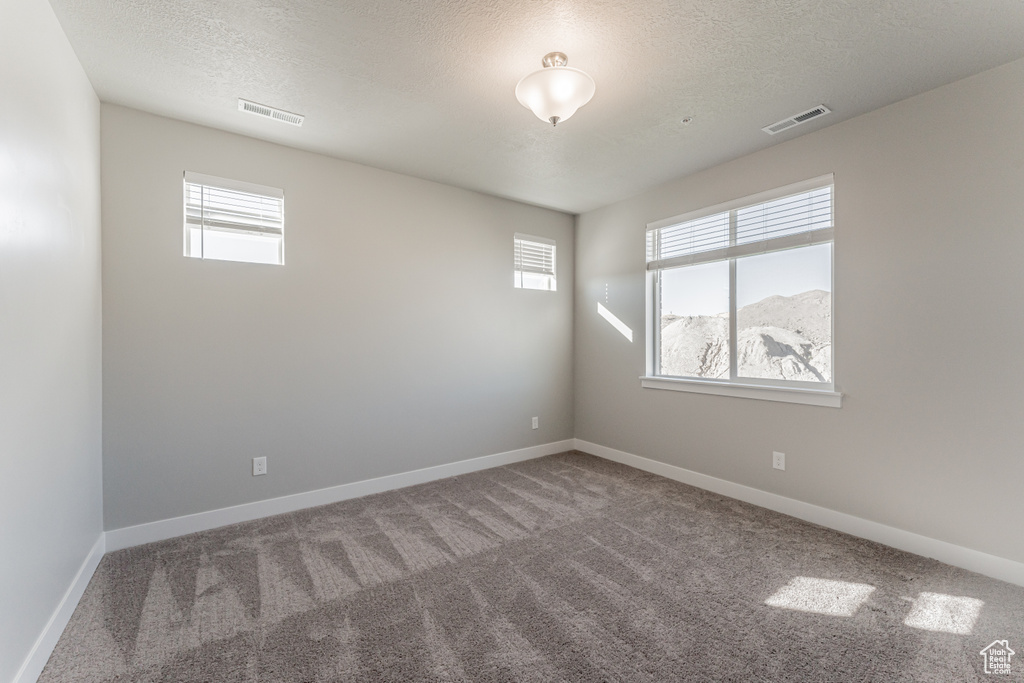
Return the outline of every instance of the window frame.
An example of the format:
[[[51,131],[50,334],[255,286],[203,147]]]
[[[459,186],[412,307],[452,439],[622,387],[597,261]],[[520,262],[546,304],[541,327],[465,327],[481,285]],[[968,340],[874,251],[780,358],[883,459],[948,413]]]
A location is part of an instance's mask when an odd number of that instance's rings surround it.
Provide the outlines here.
[[[185,257],[205,261],[207,260],[260,265],[270,265],[281,266],[285,265],[285,192],[281,189],[239,180],[220,177],[184,170],[182,187],[183,195],[183,253]],[[279,201],[281,214],[279,233],[279,262],[256,261],[245,259],[224,259],[206,256],[204,248],[199,255],[190,254],[189,221],[189,185],[195,185],[233,192],[245,193]],[[240,223],[238,228],[231,230],[240,234],[264,235],[269,234],[276,234],[276,230],[270,230],[255,228],[248,230]],[[205,239],[206,230],[216,230],[201,224],[201,239]]]
[[[647,335],[645,373],[640,379],[642,388],[661,389],[840,408],[843,395],[836,390],[835,325],[835,244],[834,237],[835,215],[835,189],[833,173],[814,178],[682,214],[647,224],[644,243],[651,232],[717,214],[729,213],[729,247],[718,250],[723,255],[708,257],[710,251],[667,259],[672,264],[646,269],[646,323]],[[826,243],[831,244],[831,379],[830,383],[807,382],[791,380],[740,377],[738,373],[737,336],[737,260],[745,257]],[[662,271],[703,263],[729,262],[729,329],[730,379],[715,379],[666,375],[659,374],[661,337],[660,312],[660,279]],[[810,231],[754,243],[736,250],[736,218],[738,210],[825,187],[832,187],[832,217],[828,240],[813,237]],[[727,249],[732,249],[732,255],[724,255]]]

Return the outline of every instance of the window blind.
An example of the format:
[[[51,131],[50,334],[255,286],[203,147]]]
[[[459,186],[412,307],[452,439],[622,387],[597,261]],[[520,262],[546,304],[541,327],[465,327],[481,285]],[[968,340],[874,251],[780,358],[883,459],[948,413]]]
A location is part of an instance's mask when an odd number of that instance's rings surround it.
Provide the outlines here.
[[[540,275],[555,276],[555,242],[546,238],[519,234],[514,235],[514,268],[517,273],[532,273]]]
[[[185,189],[186,197],[186,225],[202,229],[264,234],[280,236],[283,232],[283,198],[190,182],[186,179]]]
[[[777,190],[771,198],[757,196],[700,212],[699,216],[689,219],[685,215],[649,226],[647,234],[647,270],[703,263],[833,241],[834,232],[831,176]]]

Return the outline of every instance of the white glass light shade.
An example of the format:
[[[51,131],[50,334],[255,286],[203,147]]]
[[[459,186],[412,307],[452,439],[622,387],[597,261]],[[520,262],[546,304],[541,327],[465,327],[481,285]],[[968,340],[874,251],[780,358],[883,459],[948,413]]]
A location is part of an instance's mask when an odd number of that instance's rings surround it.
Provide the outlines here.
[[[535,115],[543,121],[556,124],[569,118],[593,97],[596,89],[594,80],[585,72],[566,66],[550,66],[532,73],[523,78],[516,87],[516,96],[520,103],[532,110]]]

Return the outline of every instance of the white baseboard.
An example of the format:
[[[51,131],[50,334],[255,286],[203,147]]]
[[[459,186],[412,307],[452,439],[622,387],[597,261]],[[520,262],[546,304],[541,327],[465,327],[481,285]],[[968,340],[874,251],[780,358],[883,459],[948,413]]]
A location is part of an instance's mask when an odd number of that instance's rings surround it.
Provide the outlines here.
[[[362,481],[163,520],[106,531],[106,545],[108,552],[237,523],[355,498],[536,458],[571,450],[576,442],[572,439],[550,443]]]
[[[34,683],[41,673],[75,609],[105,552],[105,535],[101,533],[80,568],[45,627],[36,640],[18,672],[13,679],[13,683]]]
[[[577,450],[762,507],[842,532],[946,563],[1024,587],[1024,563],[995,556],[815,505],[696,472],[575,438],[575,446]]]

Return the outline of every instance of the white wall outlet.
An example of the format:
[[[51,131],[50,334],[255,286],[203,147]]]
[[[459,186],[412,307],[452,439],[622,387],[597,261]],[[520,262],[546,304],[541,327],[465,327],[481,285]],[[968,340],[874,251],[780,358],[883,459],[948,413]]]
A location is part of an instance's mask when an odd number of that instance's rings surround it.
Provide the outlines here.
[[[253,476],[267,475],[267,456],[257,457],[252,459],[252,472]]]
[[[536,430],[537,429],[539,428],[539,417],[533,417],[532,420],[532,429]]]
[[[785,454],[780,452],[773,452],[773,468],[785,471]]]

